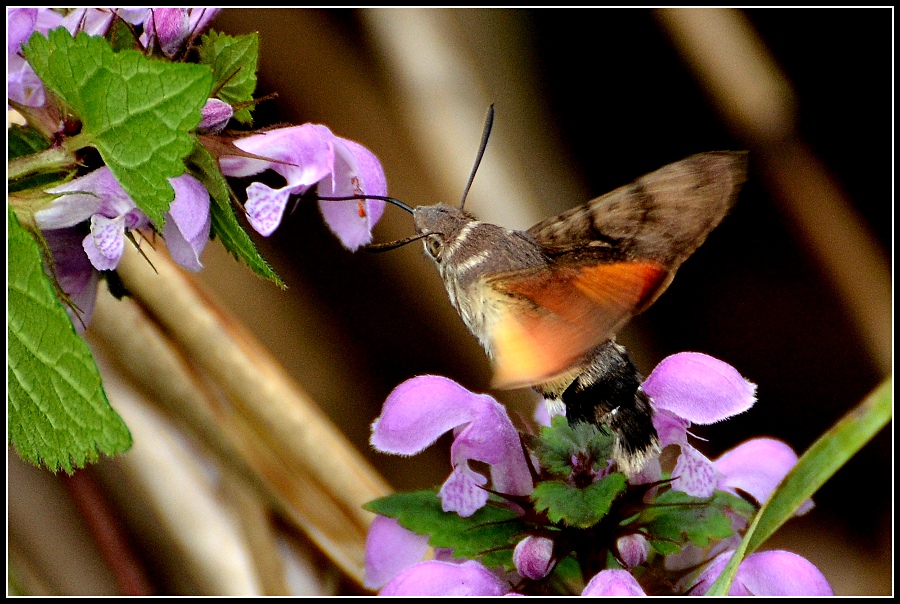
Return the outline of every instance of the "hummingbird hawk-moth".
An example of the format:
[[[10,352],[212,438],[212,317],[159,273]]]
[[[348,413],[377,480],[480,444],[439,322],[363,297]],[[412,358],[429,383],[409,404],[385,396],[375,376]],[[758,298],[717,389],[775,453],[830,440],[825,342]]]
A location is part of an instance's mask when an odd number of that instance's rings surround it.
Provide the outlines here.
[[[495,366],[494,386],[502,388],[532,387],[549,401],[564,403],[568,422],[585,421],[610,428],[615,437],[613,458],[620,470],[632,476],[660,449],[650,399],[641,388],[642,377],[623,348],[615,342],[615,334],[630,318],[648,308],[668,286],[681,263],[698,248],[731,208],[746,174],[747,152],[720,151],[696,154],[638,178],[634,182],[539,223],[523,232],[479,221],[462,208],[440,204],[414,208],[385,197],[413,214],[416,235],[398,242],[370,246],[377,250],[392,249],[415,239],[423,239],[425,251],[435,262],[450,300],[473,335],[478,338]],[[488,124],[476,168],[486,143]]]

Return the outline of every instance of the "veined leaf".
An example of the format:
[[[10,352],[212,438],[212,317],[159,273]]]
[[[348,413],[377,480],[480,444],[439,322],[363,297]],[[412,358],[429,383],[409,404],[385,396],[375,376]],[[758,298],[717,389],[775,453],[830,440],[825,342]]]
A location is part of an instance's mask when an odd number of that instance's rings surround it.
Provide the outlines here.
[[[22,458],[55,471],[61,468],[70,473],[87,462],[97,460],[100,453],[109,455],[129,449],[132,437],[123,421],[111,407],[102,388],[99,374],[87,345],[77,334],[43,269],[39,246],[19,223],[12,209],[8,208],[8,423],[10,440]]]

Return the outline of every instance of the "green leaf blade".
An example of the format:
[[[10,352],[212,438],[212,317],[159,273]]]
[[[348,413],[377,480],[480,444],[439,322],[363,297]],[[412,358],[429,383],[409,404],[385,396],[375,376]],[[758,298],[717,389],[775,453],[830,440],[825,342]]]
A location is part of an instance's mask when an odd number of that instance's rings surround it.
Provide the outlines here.
[[[215,80],[214,89],[219,90],[215,96],[232,105],[252,102],[257,80],[258,49],[259,47],[258,34],[254,33],[235,37],[213,31],[204,35],[198,50],[201,64],[208,65],[213,71]],[[234,119],[245,124],[251,124],[252,118],[249,109],[245,108],[235,112]]]
[[[531,497],[537,511],[545,511],[552,522],[563,522],[567,525],[582,528],[589,528],[595,525],[608,514],[613,502],[626,488],[626,477],[618,473],[613,473],[584,488],[579,488],[560,481],[545,481],[538,484]]]
[[[38,245],[21,226],[10,207],[8,211],[8,305],[8,420],[10,440],[22,458],[37,464],[42,463],[52,470],[64,469],[68,473],[90,461],[96,461],[101,453],[109,455],[129,449],[132,438],[125,424],[108,403],[102,388],[99,374],[87,345],[76,333],[43,270]]]
[[[243,262],[262,278],[272,281],[283,290],[286,286],[259,253],[250,237],[238,222],[230,202],[231,196],[230,189],[213,155],[198,142],[187,160],[188,171],[202,183],[210,194],[212,201],[210,206],[211,220],[211,232],[218,237],[225,248],[233,257]]]

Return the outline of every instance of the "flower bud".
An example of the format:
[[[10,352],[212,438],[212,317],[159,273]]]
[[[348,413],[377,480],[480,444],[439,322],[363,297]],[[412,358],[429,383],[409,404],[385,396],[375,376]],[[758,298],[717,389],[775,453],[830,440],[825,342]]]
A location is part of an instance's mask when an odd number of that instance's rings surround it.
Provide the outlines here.
[[[185,8],[160,8],[153,11],[152,28],[157,37],[159,45],[165,55],[171,58],[178,51],[190,32],[188,13]]]
[[[534,580],[542,579],[548,575],[555,565],[553,557],[554,542],[549,538],[536,536],[528,536],[517,544],[513,553],[513,561],[520,575],[526,578]]]
[[[633,533],[619,538],[616,543],[616,548],[622,561],[628,569],[634,568],[646,561],[650,548],[649,543],[643,535]]]
[[[201,111],[202,118],[198,128],[209,132],[216,133],[220,132],[227,124],[233,115],[233,109],[229,104],[215,98],[209,98]]]

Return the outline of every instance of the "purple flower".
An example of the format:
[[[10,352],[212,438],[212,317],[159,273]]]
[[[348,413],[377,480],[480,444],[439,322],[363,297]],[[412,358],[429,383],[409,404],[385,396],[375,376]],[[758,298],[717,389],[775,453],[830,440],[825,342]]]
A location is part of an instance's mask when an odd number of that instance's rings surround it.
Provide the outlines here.
[[[554,543],[551,539],[545,537],[529,535],[520,541],[516,546],[513,552],[513,561],[517,570],[521,576],[534,580],[544,579],[552,570],[555,565],[555,561],[553,557]]]
[[[126,231],[146,227],[150,224],[149,220],[117,182],[108,168],[103,167],[48,191],[60,196],[35,214],[36,224],[45,232],[74,226],[85,221],[90,221],[90,233],[83,239],[82,246],[92,265],[98,270],[111,270],[116,268],[124,250]],[[209,197],[204,187],[192,176],[186,174],[169,180],[175,191],[175,198],[165,214],[166,222],[163,228],[163,234],[174,260],[190,271],[200,270],[199,256],[208,239],[210,226]]]
[[[645,596],[646,594],[637,581],[628,571],[619,569],[608,569],[600,572],[592,578],[582,592],[581,596]]]
[[[75,308],[67,304],[64,305],[78,333],[82,333],[90,321],[96,298],[99,273],[91,263],[81,244],[84,236],[78,229],[71,227],[44,231],[43,235],[53,258],[52,270],[59,286]]]
[[[148,9],[76,8],[65,14],[49,8],[20,8],[8,10],[8,98],[26,106],[39,107],[44,105],[46,98],[42,84],[30,65],[26,62],[20,51],[21,44],[26,42],[35,31],[45,35],[49,30],[63,26],[73,35],[80,31],[96,36],[104,36],[116,15],[131,24],[140,24],[148,13]]]
[[[738,489],[749,494],[761,505],[765,503],[778,485],[797,463],[798,457],[788,444],[769,438],[755,438],[743,443],[720,456],[714,463],[719,474],[723,477],[718,486],[719,489],[736,494]],[[808,499],[797,511],[797,515],[801,515],[813,508],[813,502]]]
[[[644,536],[638,533],[633,533],[620,537],[616,542],[616,549],[621,560],[628,569],[633,568],[645,562],[650,552],[650,544]]]
[[[819,570],[803,557],[787,551],[775,550],[754,553],[744,559],[739,566],[734,580],[729,590],[729,595],[736,596],[825,596],[834,595],[832,588]],[[730,559],[734,551],[728,551],[719,555],[701,571],[688,587],[693,595],[702,595],[706,593],[720,574]]]
[[[286,185],[276,189],[255,181],[248,187],[246,209],[248,220],[255,230],[264,236],[270,235],[279,225],[290,197],[303,194],[314,185],[318,185],[318,195],[328,197],[358,195],[387,195],[385,175],[377,158],[369,151],[355,142],[335,136],[326,126],[312,124],[274,130],[235,141],[235,146],[244,151],[267,159],[230,156],[220,158],[220,165],[225,176],[242,177],[255,175],[270,169],[284,177]],[[342,201],[319,201],[320,210],[326,222],[345,247],[354,250],[372,240],[371,231],[383,212],[384,202],[376,200],[364,200],[357,203]]]
[[[209,98],[201,111],[201,120],[198,129],[213,133],[217,133],[223,130],[233,115],[233,108],[227,103],[215,98]]]
[[[447,378],[436,376],[419,376],[400,384],[387,398],[380,417],[372,424],[371,445],[383,452],[405,455],[416,454],[431,445],[444,433],[452,429],[455,436],[451,449],[452,472],[439,493],[444,511],[455,511],[462,517],[470,516],[487,502],[488,494],[482,487],[488,480],[468,467],[469,460],[477,460],[489,465],[493,490],[510,495],[529,495],[533,489],[530,473],[517,432],[508,418],[505,408],[490,396],[474,394]]]
[[[99,8],[76,8],[67,14],[63,19],[62,24],[74,37],[80,30],[92,36],[104,36],[112,23],[114,15],[112,10]]]
[[[38,12],[38,8],[8,8],[8,56],[19,52],[21,45],[26,42],[35,28]]]
[[[396,519],[377,516],[368,530],[365,547],[365,570],[364,585],[371,589],[379,589],[401,572],[422,561],[428,547],[428,536],[417,534],[402,527]]]
[[[401,572],[380,591],[380,596],[498,596],[507,594],[510,590],[509,585],[479,563],[474,561],[466,561],[459,564],[455,563],[433,560],[417,564]]]
[[[149,48],[158,43],[161,50],[168,57],[174,57],[189,38],[194,37],[205,28],[220,9],[212,8],[156,8],[149,11],[140,40],[145,47]]]
[[[169,180],[175,192],[174,199],[165,215],[166,221],[163,227],[163,235],[172,258],[183,267],[194,272],[199,271],[202,267],[199,257],[209,239],[211,225],[210,204],[209,194],[201,182],[192,176],[186,174]]]
[[[21,53],[21,45],[26,42],[38,27],[39,16],[50,9],[24,8],[8,9],[8,57],[7,66],[8,98],[23,105],[34,107],[41,107],[46,100],[43,84]],[[50,11],[61,23],[62,17],[54,12]]]
[[[755,402],[755,385],[746,380],[730,365],[707,355],[687,352],[669,356],[658,365],[641,386],[651,398],[656,409],[654,424],[660,437],[661,447],[675,443],[682,449],[673,472],[672,488],[699,497],[709,497],[715,491],[721,476],[713,463],[687,442],[687,430],[691,423],[705,425],[723,420],[748,410]]]

